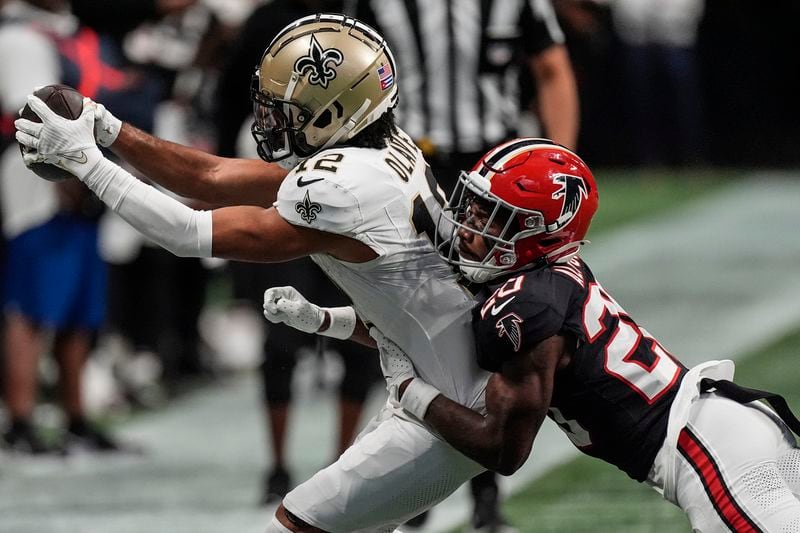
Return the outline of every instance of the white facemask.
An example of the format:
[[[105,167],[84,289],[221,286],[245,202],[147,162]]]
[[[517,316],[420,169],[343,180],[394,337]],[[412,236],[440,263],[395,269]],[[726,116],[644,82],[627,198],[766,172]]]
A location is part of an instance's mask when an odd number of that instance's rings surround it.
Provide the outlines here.
[[[489,263],[483,263],[467,259],[460,255],[459,256],[459,261],[463,264],[459,264],[459,268],[464,277],[475,283],[484,283],[505,272],[502,270],[491,268],[494,263],[494,259]]]

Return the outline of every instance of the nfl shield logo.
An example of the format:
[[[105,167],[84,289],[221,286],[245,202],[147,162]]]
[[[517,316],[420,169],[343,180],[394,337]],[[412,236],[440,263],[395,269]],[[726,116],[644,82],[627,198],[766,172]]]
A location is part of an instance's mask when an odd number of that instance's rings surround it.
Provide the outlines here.
[[[386,90],[393,86],[394,78],[393,73],[390,64],[386,64],[380,66],[377,70],[381,87],[381,90]]]

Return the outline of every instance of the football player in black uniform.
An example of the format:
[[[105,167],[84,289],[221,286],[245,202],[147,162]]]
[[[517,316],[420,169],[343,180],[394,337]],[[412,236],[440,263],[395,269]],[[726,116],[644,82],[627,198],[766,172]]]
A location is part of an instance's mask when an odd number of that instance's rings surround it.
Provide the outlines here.
[[[481,367],[493,372],[486,389],[486,412],[477,412],[453,402],[416,376],[406,355],[374,328],[370,332],[378,343],[391,397],[461,452],[493,471],[511,475],[526,461],[545,415],[553,419],[581,451],[617,466],[635,480],[648,483],[687,513],[694,531],[800,532],[800,450],[789,428],[800,433],[800,424],[779,396],[734,385],[732,361],[710,361],[688,370],[628,315],[598,282],[578,253],[598,204],[598,192],[592,172],[575,153],[544,139],[516,139],[492,150],[469,172],[463,172],[439,224],[440,254],[458,267],[465,278],[481,286],[482,304],[475,309],[473,323]],[[754,400],[763,398],[773,404],[775,411]]]

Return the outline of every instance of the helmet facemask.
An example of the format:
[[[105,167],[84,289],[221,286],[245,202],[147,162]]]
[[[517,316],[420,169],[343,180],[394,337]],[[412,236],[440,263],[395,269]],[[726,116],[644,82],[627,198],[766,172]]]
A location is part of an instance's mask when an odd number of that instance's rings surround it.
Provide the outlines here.
[[[311,115],[309,111],[292,102],[273,98],[261,92],[259,88],[259,81],[260,71],[257,70],[252,78],[251,89],[251,99],[253,103],[253,109],[254,121],[251,127],[251,133],[257,144],[257,150],[260,157],[266,161],[280,163],[289,159],[290,168],[295,165],[298,159],[310,156],[317,150],[307,144],[303,130],[309,122]]]
[[[457,265],[463,274],[472,281],[482,283],[515,269],[519,262],[517,243],[523,239],[546,232],[544,217],[541,212],[515,207],[490,191],[490,181],[476,172],[462,172],[455,188],[440,217],[436,246],[438,253],[451,264]],[[471,233],[473,239],[481,238],[487,247],[486,255],[478,261],[463,256],[459,253],[460,231]]]

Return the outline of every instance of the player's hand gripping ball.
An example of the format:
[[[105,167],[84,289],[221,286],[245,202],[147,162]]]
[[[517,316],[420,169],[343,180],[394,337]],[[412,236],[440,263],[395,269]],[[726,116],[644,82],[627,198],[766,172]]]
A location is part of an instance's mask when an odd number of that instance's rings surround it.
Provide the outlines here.
[[[62,117],[72,120],[79,118],[83,110],[83,96],[77,90],[65,85],[56,84],[44,86],[35,91],[34,95],[41,99],[49,108]],[[45,163],[31,163],[28,168],[41,177],[50,181],[62,181],[74,177],[71,173],[54,165]],[[26,103],[19,117],[38,123],[43,122]],[[20,143],[20,149],[23,154],[29,149]]]

